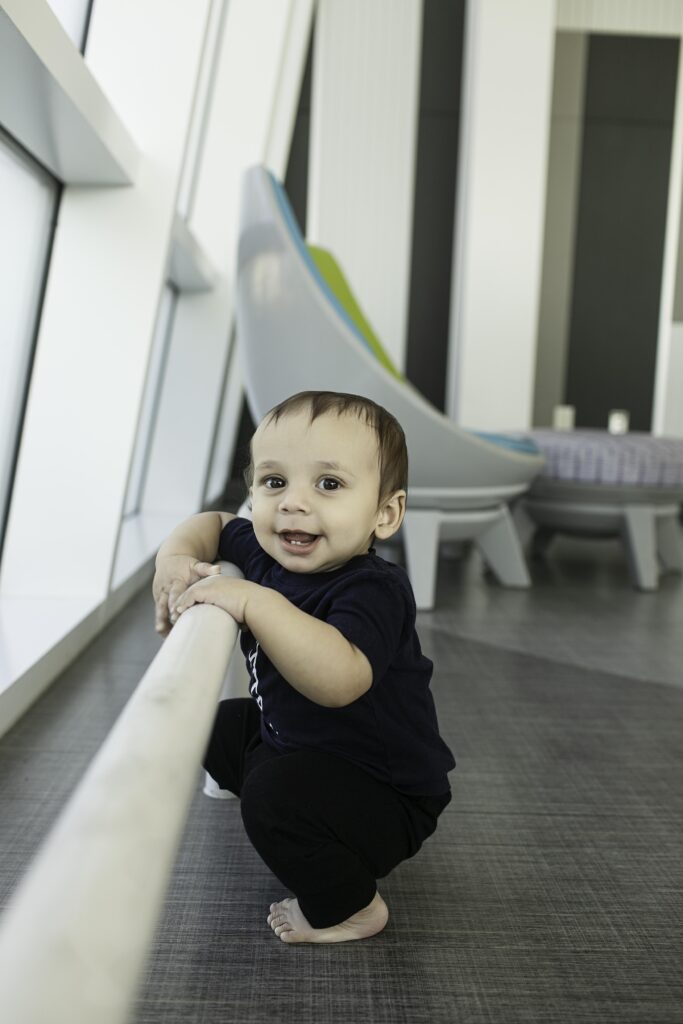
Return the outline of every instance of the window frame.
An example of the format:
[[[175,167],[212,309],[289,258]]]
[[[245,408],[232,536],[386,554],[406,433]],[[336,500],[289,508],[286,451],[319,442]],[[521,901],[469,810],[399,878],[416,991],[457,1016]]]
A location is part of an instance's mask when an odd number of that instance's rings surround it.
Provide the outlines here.
[[[5,471],[0,461],[0,561],[1,565],[14,484],[16,475],[33,370],[56,231],[63,189],[61,182],[0,125],[0,145],[11,150],[27,168],[27,173],[33,173],[42,178],[54,191],[52,207],[47,226],[42,264],[37,273],[36,301],[32,312],[33,320],[25,341],[16,380],[18,395],[15,414],[8,428]]]

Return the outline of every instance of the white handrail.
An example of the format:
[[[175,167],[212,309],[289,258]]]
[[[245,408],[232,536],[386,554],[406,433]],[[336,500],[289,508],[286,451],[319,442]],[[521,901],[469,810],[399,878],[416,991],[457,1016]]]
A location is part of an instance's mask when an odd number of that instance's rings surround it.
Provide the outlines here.
[[[5,911],[0,926],[0,1018],[8,1024],[121,1024],[129,1018],[191,800],[199,778],[198,770],[208,739],[225,673],[237,636],[237,625],[228,614],[214,606],[198,605],[184,613],[173,628],[83,778]]]

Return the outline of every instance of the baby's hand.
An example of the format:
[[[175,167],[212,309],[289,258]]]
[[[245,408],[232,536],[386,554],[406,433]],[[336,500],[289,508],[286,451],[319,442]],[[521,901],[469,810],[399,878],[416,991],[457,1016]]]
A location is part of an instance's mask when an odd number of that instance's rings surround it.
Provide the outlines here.
[[[201,579],[220,575],[220,567],[211,563],[199,561],[191,556],[179,555],[170,555],[160,560],[153,581],[153,594],[155,605],[155,630],[163,636],[168,634],[172,625],[171,610],[188,587]]]
[[[244,580],[226,576],[219,576],[202,579],[192,585],[182,593],[171,609],[171,623],[175,623],[180,615],[194,604],[205,603],[216,605],[230,614],[240,624],[244,624],[247,601],[251,590],[258,585]]]

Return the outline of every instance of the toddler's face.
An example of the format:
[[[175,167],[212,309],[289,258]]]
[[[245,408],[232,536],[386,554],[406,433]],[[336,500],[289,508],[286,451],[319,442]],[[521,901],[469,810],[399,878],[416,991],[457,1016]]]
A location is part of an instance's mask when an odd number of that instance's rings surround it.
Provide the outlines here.
[[[373,429],[353,415],[334,413],[320,416],[310,424],[308,411],[283,415],[277,423],[260,424],[252,441],[254,480],[251,494],[254,530],[261,547],[279,563],[291,571],[305,573],[329,571],[342,565],[354,556],[367,552],[374,534],[383,539],[396,532],[402,519],[405,495],[402,491],[379,509],[379,467],[376,435]]]

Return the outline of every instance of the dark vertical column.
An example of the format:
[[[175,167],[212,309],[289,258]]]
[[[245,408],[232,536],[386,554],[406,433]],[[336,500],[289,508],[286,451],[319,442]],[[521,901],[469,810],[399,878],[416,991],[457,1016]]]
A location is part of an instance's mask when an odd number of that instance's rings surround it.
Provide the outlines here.
[[[679,45],[677,40],[623,36],[593,36],[589,44],[584,133],[565,400],[576,407],[577,426],[605,428],[610,408],[629,409],[631,429],[649,431],[651,422],[671,146]]]
[[[309,146],[310,135],[313,38],[314,32],[312,28],[304,74],[284,184],[293,209],[304,235],[306,234]]]
[[[465,0],[424,0],[420,96],[407,347],[406,376],[437,408],[444,409],[447,359],[452,255],[459,130]]]

